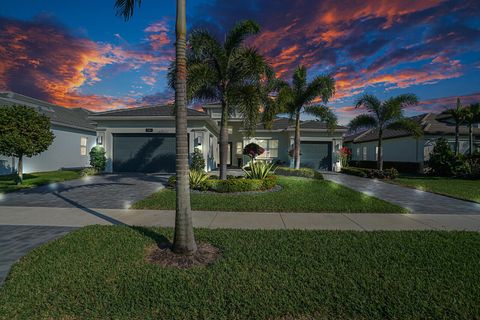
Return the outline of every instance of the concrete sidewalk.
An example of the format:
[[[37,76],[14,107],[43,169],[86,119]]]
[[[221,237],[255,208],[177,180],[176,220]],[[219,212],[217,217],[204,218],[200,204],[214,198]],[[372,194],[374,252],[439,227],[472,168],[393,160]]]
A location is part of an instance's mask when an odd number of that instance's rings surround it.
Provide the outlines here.
[[[259,229],[294,229],[317,230],[364,230],[368,231],[379,230],[457,230],[480,231],[480,215],[468,214],[457,215],[453,214],[411,214],[325,213],[257,213],[235,212],[211,212],[193,211],[194,226],[200,228]],[[75,208],[0,207],[0,225],[20,225],[78,227],[95,224],[109,225],[114,224],[173,227],[174,223],[174,211]]]

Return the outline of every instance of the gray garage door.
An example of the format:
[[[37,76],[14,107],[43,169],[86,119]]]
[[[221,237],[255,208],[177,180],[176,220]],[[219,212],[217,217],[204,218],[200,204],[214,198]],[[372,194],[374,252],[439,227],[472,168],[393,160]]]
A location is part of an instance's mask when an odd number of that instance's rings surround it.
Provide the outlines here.
[[[332,164],[332,142],[307,142],[303,141],[305,142],[301,142],[301,166],[315,169],[326,170],[331,170]]]
[[[116,172],[144,172],[148,173],[157,172],[163,172],[170,173],[175,171],[175,135],[171,134],[144,134],[141,133],[137,134],[113,134],[113,170]]]

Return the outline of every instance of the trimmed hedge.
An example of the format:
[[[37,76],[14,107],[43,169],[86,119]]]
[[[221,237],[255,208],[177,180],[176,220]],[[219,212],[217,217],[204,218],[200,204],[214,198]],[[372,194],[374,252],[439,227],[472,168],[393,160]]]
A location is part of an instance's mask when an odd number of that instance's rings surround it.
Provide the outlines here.
[[[398,177],[398,171],[394,168],[386,169],[382,171],[382,170],[362,168],[352,167],[343,167],[342,169],[341,167],[341,172],[345,174],[353,175],[361,177],[369,178],[384,179],[390,179],[392,180]]]
[[[321,180],[323,179],[323,175],[319,172],[313,169],[309,168],[293,169],[294,168],[284,167],[278,167],[275,172],[276,174],[284,176],[293,176],[309,178]]]
[[[277,182],[277,178],[275,175],[271,175],[264,179],[247,179],[240,176],[229,176],[227,180],[219,180],[218,176],[212,175],[205,182],[203,186],[195,189],[205,191],[209,190],[221,193],[228,193],[239,192],[254,191],[267,190],[271,189],[276,186]],[[171,188],[176,188],[176,176],[173,175],[168,179],[167,186]]]

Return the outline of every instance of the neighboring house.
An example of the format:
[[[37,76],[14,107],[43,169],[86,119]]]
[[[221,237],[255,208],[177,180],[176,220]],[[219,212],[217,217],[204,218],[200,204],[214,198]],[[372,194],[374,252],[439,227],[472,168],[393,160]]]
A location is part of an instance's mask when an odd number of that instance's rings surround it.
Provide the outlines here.
[[[107,161],[106,172],[158,172],[171,173],[175,171],[175,160],[176,156],[175,143],[175,120],[174,111],[171,106],[147,106],[127,109],[122,109],[92,114],[88,117],[96,125],[97,133],[97,144],[105,147]],[[217,140],[219,129],[216,122],[212,120],[208,114],[188,108],[187,120],[189,141],[189,153],[193,154],[194,148],[199,148],[203,153],[206,163],[205,169],[209,171],[216,168],[218,161],[218,149]]]
[[[254,137],[247,137],[242,127],[242,120],[240,115],[232,113],[228,121],[229,142],[228,161],[228,165],[232,167],[240,167],[248,162],[248,157],[243,156],[243,147],[252,142],[259,145],[265,149],[265,153],[257,158],[288,166],[293,165],[293,161],[288,153],[293,147],[295,129],[294,123],[287,118],[278,118],[274,119],[271,129],[265,129],[263,124],[259,124],[256,128]],[[301,125],[301,166],[330,171],[339,169],[339,164],[337,160],[336,153],[342,146],[342,135],[348,130],[344,127],[338,125],[335,130],[331,131],[328,129],[325,123],[318,121],[303,121]],[[219,123],[221,118],[221,106],[217,103],[204,105],[204,109],[211,118]]]
[[[423,131],[424,135],[417,139],[407,132],[402,130],[385,130],[383,137],[383,150],[384,164],[385,168],[394,167],[401,171],[410,172],[422,171],[425,162],[428,161],[436,140],[441,137],[445,137],[453,149],[455,138],[455,129],[454,125],[439,120],[439,115],[432,113],[427,113],[411,118],[419,123]],[[352,152],[352,163],[357,166],[374,168],[376,165],[377,153],[378,133],[374,128],[351,135],[344,136],[344,145],[348,147]],[[468,128],[465,126],[460,126],[460,151],[467,154],[469,150],[469,143]],[[478,150],[480,147],[480,129],[475,127],[474,131],[475,145]]]
[[[51,122],[51,128],[55,136],[54,141],[47,150],[39,155],[29,158],[24,158],[23,169],[24,173],[52,171],[67,168],[81,168],[89,166],[89,151],[95,145],[96,133],[95,128],[87,119],[90,112],[84,109],[78,108],[65,108],[19,94],[11,92],[0,92],[0,106],[11,105],[23,105],[31,107],[35,109],[49,117]],[[10,174],[16,170],[18,164],[17,159],[9,157],[0,156],[0,174]]]

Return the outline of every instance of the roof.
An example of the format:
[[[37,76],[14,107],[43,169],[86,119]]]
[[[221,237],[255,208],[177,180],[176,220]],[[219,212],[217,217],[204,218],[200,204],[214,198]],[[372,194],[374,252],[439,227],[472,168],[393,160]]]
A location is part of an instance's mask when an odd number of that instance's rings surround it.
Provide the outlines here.
[[[94,125],[89,122],[88,117],[92,112],[82,108],[66,108],[16,93],[10,92],[0,92],[0,104],[13,105],[24,105],[35,108],[37,110],[48,117],[53,124],[92,131],[96,131]]]
[[[112,117],[170,117],[175,116],[173,107],[170,105],[152,105],[150,106],[136,107],[99,112],[92,114],[90,118],[94,119],[97,117],[103,117],[105,116]],[[207,113],[191,109],[187,109],[187,116],[203,116],[208,117]]]
[[[281,117],[277,117],[272,121],[272,125],[271,129],[265,129],[264,125],[265,124],[261,123],[257,125],[256,130],[261,130],[284,131],[289,131],[295,129],[295,124],[289,118]],[[315,130],[324,131],[329,129],[326,123],[321,121],[313,120],[308,121],[302,121],[300,125],[301,130]],[[339,131],[347,130],[347,128],[343,126],[337,125],[335,129]]]
[[[418,122],[421,127],[424,134],[431,135],[455,135],[455,126],[451,124],[439,121],[438,120],[438,115],[434,113],[427,113],[409,118]],[[344,142],[355,142],[353,143],[374,141],[378,139],[378,131],[375,129],[371,129],[344,136]],[[411,133],[405,130],[396,130],[386,129],[383,133],[383,139],[397,138],[402,137],[411,136]],[[468,135],[468,128],[465,126],[460,126],[460,135]],[[480,135],[480,128],[473,128],[474,135]]]

